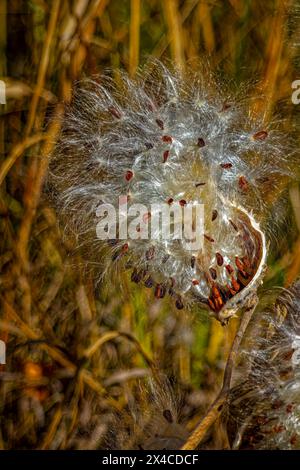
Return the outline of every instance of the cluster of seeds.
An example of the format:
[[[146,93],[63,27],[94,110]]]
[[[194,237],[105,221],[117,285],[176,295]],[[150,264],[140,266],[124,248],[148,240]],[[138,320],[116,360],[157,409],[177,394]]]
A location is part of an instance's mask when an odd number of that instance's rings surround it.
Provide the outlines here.
[[[75,92],[73,102],[65,117],[63,130],[52,159],[50,180],[57,207],[62,215],[66,227],[75,233],[99,268],[101,276],[109,271],[116,272],[131,268],[133,281],[154,289],[156,298],[162,298],[167,293],[173,297],[178,309],[195,302],[206,307],[221,319],[225,319],[251,290],[256,288],[263,272],[266,253],[266,241],[262,225],[265,220],[267,196],[276,185],[282,173],[286,173],[289,150],[275,124],[267,124],[251,110],[249,103],[243,96],[224,94],[208,73],[188,72],[189,76],[170,71],[161,63],[152,63],[133,80],[124,74],[117,83],[106,77],[86,81]],[[204,205],[204,241],[202,250],[188,250],[183,239],[142,238],[151,221],[151,205],[161,203],[172,207],[198,203]],[[149,212],[135,228],[140,237],[124,239],[116,238],[101,244],[96,236],[96,209],[101,204],[113,204],[117,209],[120,197],[128,206],[138,203],[149,207]]]

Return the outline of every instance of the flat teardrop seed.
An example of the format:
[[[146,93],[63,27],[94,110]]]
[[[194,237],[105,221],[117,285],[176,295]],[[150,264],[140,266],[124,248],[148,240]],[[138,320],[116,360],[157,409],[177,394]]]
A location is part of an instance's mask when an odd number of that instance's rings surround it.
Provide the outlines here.
[[[154,283],[153,279],[150,277],[146,279],[144,283],[145,287],[149,288],[153,287]]]
[[[231,274],[235,271],[234,270],[231,265],[227,264],[225,267],[228,273]]]
[[[254,134],[253,134],[252,138],[255,140],[261,141],[266,139],[268,135],[268,132],[264,130],[260,130],[262,131],[259,131]]]
[[[217,277],[217,273],[215,269],[211,267],[210,269],[209,267],[209,271],[212,278],[213,279],[215,280]]]
[[[179,298],[178,298],[175,303],[176,308],[179,310],[183,309],[184,307],[182,300]]]
[[[232,168],[232,163],[228,163],[230,162],[226,163],[222,163],[220,164],[221,168],[225,169],[229,169]]]
[[[148,142],[146,142],[145,145],[145,147],[149,150],[153,148],[154,147],[152,143]]]
[[[240,189],[245,192],[248,190],[249,186],[248,182],[245,176],[244,177],[243,175],[239,177],[238,184]]]
[[[146,255],[146,258],[148,261],[154,258],[155,250],[154,246],[151,246],[146,252],[145,257]]]
[[[163,156],[163,163],[164,163],[166,162],[168,158],[170,153],[169,150],[165,150],[167,151],[164,151]]]
[[[116,108],[114,106],[110,106],[108,109],[108,110],[112,115],[118,119],[120,119],[122,116],[121,112]]]
[[[157,284],[155,290],[155,297],[159,299],[163,298],[165,295],[166,291],[165,287],[161,284]]]
[[[212,243],[215,241],[213,238],[208,235],[204,234],[205,239]]]
[[[218,211],[217,210],[213,210],[212,213],[212,220],[211,218],[212,221],[216,220],[216,219],[218,215]]]
[[[156,119],[156,122],[160,129],[163,130],[164,130],[164,124],[162,120],[160,119]]]
[[[125,174],[125,178],[128,183],[133,177],[133,172],[130,170],[128,170]]]
[[[135,268],[131,275],[131,281],[136,283],[138,284],[141,280],[142,276],[142,272],[138,272]]]

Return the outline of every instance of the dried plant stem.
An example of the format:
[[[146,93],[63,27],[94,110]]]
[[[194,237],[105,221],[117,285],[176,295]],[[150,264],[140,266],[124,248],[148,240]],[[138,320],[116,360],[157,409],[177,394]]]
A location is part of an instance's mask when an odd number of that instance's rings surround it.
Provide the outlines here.
[[[205,48],[208,53],[212,53],[215,48],[215,41],[211,15],[211,7],[208,3],[204,2],[200,2],[198,6],[198,11],[199,19],[202,29],[203,33],[203,37]]]
[[[36,212],[43,183],[45,174],[48,167],[48,159],[54,144],[56,136],[60,129],[61,120],[63,113],[63,106],[58,105],[54,114],[53,115],[53,119],[45,142],[41,150],[41,161],[35,176],[35,178],[30,189],[30,194],[27,198],[27,206],[25,210],[25,215],[22,221],[19,233],[19,237],[17,242],[17,246],[19,257],[26,271],[28,270],[28,255],[27,251],[31,228]]]
[[[21,142],[13,147],[12,151],[4,161],[0,168],[0,185],[2,184],[7,174],[14,164],[19,157],[22,156],[23,152],[30,147],[35,145],[41,141],[47,139],[47,134],[36,134],[26,138]]]
[[[270,117],[274,103],[274,95],[280,70],[282,52],[285,41],[285,13],[287,5],[286,1],[277,0],[275,3],[275,9],[276,13],[273,19],[273,23],[270,28],[270,32],[269,41],[267,45],[267,55],[268,59],[266,63],[266,67],[263,82],[260,86],[265,94],[266,96],[266,100],[255,102],[254,107],[254,112],[260,111],[262,106],[264,109],[265,117],[266,121]]]
[[[222,394],[221,391],[217,398],[213,403],[205,416],[201,421],[182,448],[181,450],[192,450],[197,448],[197,447],[202,441],[207,431],[213,424],[219,416],[224,404],[226,400],[226,394]]]
[[[140,0],[131,0],[131,12],[130,33],[130,37],[129,60],[129,73],[132,77],[135,73],[139,62],[140,35],[140,6],[141,8]]]
[[[44,86],[47,71],[50,55],[51,47],[53,47],[53,37],[55,33],[56,27],[60,6],[60,0],[54,0],[50,16],[48,29],[41,57],[41,60],[38,73],[38,79],[37,84],[35,88],[30,106],[28,120],[26,128],[25,135],[28,136],[33,128],[34,123],[39,99],[42,93]]]
[[[206,433],[219,416],[227,399],[231,381],[232,374],[241,342],[250,321],[257,305],[258,299],[256,295],[254,295],[249,302],[243,313],[240,324],[232,345],[227,361],[225,369],[222,387],[217,397],[209,409],[207,413],[188,439],[182,448],[182,450],[191,450],[196,449],[203,439]]]
[[[129,341],[134,344],[136,348],[143,358],[148,366],[152,369],[155,369],[155,365],[152,359],[139,342],[134,336],[129,333],[125,332],[114,331],[110,331],[102,336],[94,343],[84,351],[83,356],[87,358],[90,358],[103,344],[116,338],[121,337],[125,338]]]
[[[179,68],[183,68],[184,59],[183,52],[182,36],[181,31],[181,27],[180,14],[178,10],[178,4],[177,0],[167,0],[163,2],[165,11],[166,20],[168,27],[170,40],[171,50],[172,55],[176,63]]]
[[[182,35],[182,33],[184,24],[188,19],[193,12],[197,5],[199,1],[200,0],[195,0],[188,2],[184,3],[180,12],[180,29]],[[162,57],[169,45],[171,40],[170,35],[166,35],[164,34],[158,42],[152,51],[151,55],[157,57]]]

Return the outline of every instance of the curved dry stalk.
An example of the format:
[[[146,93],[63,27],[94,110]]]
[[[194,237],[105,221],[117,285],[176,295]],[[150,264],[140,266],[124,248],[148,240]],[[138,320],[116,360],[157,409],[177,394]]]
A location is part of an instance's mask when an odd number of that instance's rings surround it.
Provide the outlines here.
[[[134,76],[138,66],[139,62],[140,38],[140,23],[141,7],[140,0],[131,0],[131,11],[130,32],[129,55],[129,72],[131,76]]]
[[[55,0],[53,3],[50,15],[49,23],[41,57],[40,65],[39,67],[37,84],[35,88],[29,110],[28,119],[25,131],[25,136],[28,136],[33,128],[35,120],[38,107],[39,98],[41,95],[44,85],[49,61],[52,44],[52,41],[54,36],[60,9],[60,0]]]
[[[11,169],[19,157],[21,157],[25,150],[32,146],[33,146],[42,141],[47,139],[48,137],[46,133],[39,133],[26,138],[21,142],[13,147],[12,151],[4,161],[0,168],[0,186],[1,186],[10,169]]]
[[[168,29],[168,33],[170,41],[171,51],[172,56],[181,71],[184,67],[184,56],[182,40],[181,41],[182,35],[178,33],[181,32],[181,16],[178,10],[179,4],[174,0],[166,0],[163,4],[166,21]]]
[[[223,384],[221,389],[217,397],[212,404],[204,417],[185,443],[181,450],[192,450],[197,448],[197,447],[202,441],[207,431],[217,419],[220,415],[224,405],[228,397],[228,394],[230,390],[231,379],[234,367],[241,342],[244,336],[245,332],[254,312],[258,302],[258,298],[256,294],[251,297],[251,298],[243,313],[238,330],[234,339],[227,361],[224,373]]]

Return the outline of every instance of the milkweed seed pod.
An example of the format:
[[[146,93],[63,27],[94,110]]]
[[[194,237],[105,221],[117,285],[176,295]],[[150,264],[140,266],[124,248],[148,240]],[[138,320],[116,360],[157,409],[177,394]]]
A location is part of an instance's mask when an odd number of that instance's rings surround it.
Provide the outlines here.
[[[183,75],[175,71],[171,72],[159,62],[151,62],[134,80],[122,74],[116,83],[107,76],[85,81],[75,92],[71,107],[66,113],[62,132],[54,153],[50,168],[50,181],[56,205],[66,228],[78,236],[78,244],[85,246],[93,264],[98,266],[102,276],[107,273],[131,269],[133,281],[154,289],[156,298],[161,298],[168,294],[172,296],[178,309],[196,303],[212,312],[224,323],[261,281],[266,259],[266,239],[265,230],[267,194],[276,188],[280,175],[288,173],[287,164],[291,152],[288,138],[280,132],[275,122],[267,124],[252,112],[248,101],[242,96],[225,95],[209,73],[190,71]],[[191,249],[184,239],[151,237],[150,228],[151,219],[158,214],[151,207],[157,204],[163,205],[174,211],[199,204],[204,206],[203,243],[200,249]],[[116,223],[109,240],[105,242],[97,238],[96,230],[97,222],[105,220],[105,212],[97,219],[97,207],[108,205],[128,207],[129,214],[131,204],[139,204],[150,209],[136,220],[137,213],[127,217],[134,225],[135,236],[120,237],[120,223]],[[166,222],[163,218],[162,229],[176,231],[175,215]],[[145,233],[150,233],[147,239],[143,238]]]
[[[247,339],[246,344],[240,354],[242,360],[236,372],[237,376],[231,395],[229,410],[229,433],[235,437],[232,439],[234,448],[275,449],[300,449],[300,280],[290,290],[280,295],[273,306],[264,312],[259,311]]]
[[[158,380],[149,379],[148,383],[144,384],[140,384],[139,391],[131,400],[129,409],[121,411],[119,416],[116,416],[114,421],[106,438],[108,447],[120,450],[132,449],[149,450],[173,450],[180,449],[185,442],[188,436],[188,432],[183,424],[179,415],[180,404],[174,390],[167,378],[161,374]]]

